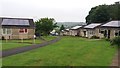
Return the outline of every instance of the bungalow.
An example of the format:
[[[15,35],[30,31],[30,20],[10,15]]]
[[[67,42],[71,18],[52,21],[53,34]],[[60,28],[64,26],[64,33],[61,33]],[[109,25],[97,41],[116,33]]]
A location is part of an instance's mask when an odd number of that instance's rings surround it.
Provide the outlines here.
[[[90,38],[93,36],[97,36],[98,38],[99,34],[99,28],[101,24],[102,23],[94,23],[90,24],[86,26],[85,26],[83,31],[84,35],[82,36]]]
[[[109,39],[110,38],[111,39],[115,37],[116,36],[120,36],[120,21],[111,21],[107,23],[102,25],[100,29],[101,32],[100,37],[103,38],[108,38]]]
[[[69,36],[70,34],[70,33],[69,29],[64,29],[66,30],[62,30],[64,31],[63,34],[65,36]]]
[[[82,28],[82,26],[76,26],[70,29],[70,35],[73,36],[80,36],[80,28]]]
[[[30,19],[16,18],[2,18],[1,16],[0,21],[0,27],[1,25],[0,34],[0,39],[4,38],[5,39],[30,39],[34,37],[35,30],[35,26],[33,20],[34,19]]]

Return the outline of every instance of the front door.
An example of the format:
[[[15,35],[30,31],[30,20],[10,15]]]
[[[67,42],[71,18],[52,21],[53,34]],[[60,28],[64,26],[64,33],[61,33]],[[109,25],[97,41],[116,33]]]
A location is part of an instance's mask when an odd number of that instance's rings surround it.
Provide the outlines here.
[[[86,31],[84,31],[84,37],[86,37]]]
[[[109,40],[110,36],[111,31],[109,29],[108,31],[108,38]]]
[[[107,30],[105,30],[104,33],[104,37],[107,38]]]

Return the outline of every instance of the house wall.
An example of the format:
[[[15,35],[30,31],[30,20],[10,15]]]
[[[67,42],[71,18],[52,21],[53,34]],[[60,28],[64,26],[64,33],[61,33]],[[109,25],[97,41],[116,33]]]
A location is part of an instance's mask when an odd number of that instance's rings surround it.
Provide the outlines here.
[[[76,36],[78,34],[79,30],[70,30],[70,35],[72,36]]]
[[[84,31],[86,31],[86,29],[82,28],[80,30],[80,36],[85,37],[86,37],[86,34],[85,36]]]
[[[2,34],[2,36],[6,39],[30,39],[34,38],[34,37],[35,30],[33,29],[29,29],[31,28],[27,29],[27,33],[20,33],[19,30],[21,29],[17,28],[12,28],[12,34]],[[1,37],[0,39],[2,39]],[[25,29],[26,29],[26,28],[25,27]]]
[[[107,34],[108,34],[108,30],[110,30],[110,39],[113,39],[115,36],[116,31],[119,32],[120,30],[120,28],[100,28],[101,31],[103,31],[107,30]],[[100,38],[104,38],[104,33],[102,34],[101,32],[99,35]]]
[[[91,38],[92,36],[96,36],[99,37],[99,28],[94,28],[96,29],[82,29],[81,34],[82,37],[86,37]],[[86,31],[86,36],[84,36],[84,31]]]
[[[34,38],[35,30],[33,29],[29,29],[28,32],[28,38],[30,39]]]
[[[64,31],[63,35],[68,36],[70,35],[70,32],[68,31]]]
[[[90,38],[95,35],[95,30],[93,29],[87,29],[87,36],[86,37]]]
[[[95,28],[95,36],[99,37],[100,32],[100,28]]]

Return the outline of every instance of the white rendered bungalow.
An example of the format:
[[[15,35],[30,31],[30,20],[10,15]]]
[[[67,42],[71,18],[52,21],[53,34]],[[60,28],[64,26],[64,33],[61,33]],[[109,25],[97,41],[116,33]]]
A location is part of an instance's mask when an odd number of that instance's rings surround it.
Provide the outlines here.
[[[70,29],[70,35],[73,36],[79,36],[80,34],[80,28],[82,28],[82,26],[76,26]]]
[[[120,21],[109,21],[111,22],[107,22],[107,23],[102,25],[100,29],[101,32],[100,37],[102,38],[106,38],[111,39],[117,36],[120,36]]]
[[[84,37],[92,38],[90,37],[94,36],[97,36],[98,38],[99,34],[99,28],[101,24],[102,23],[92,23],[84,27],[83,34],[84,32]]]

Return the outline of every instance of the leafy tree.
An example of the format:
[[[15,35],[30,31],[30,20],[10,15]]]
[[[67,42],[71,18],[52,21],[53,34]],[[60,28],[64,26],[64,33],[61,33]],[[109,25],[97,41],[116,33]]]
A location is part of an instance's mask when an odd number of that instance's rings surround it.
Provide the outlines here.
[[[91,9],[89,12],[89,13],[86,17],[86,21],[88,24],[91,23],[102,23],[112,20],[120,20],[120,12],[119,14],[120,10],[120,3],[118,2],[114,3],[116,4],[108,5],[102,5],[96,6],[92,8]]]
[[[39,20],[35,22],[36,26],[36,34],[40,34],[38,35],[42,34],[40,35],[46,35],[46,36],[50,34],[50,33],[54,28],[59,27],[56,25],[58,24],[54,22],[56,21],[52,18],[43,18],[39,19]]]
[[[102,5],[95,7],[91,9],[90,13],[91,14],[87,16],[86,19],[87,23],[100,23],[109,21],[110,17],[110,16],[107,9],[107,5]]]
[[[64,25],[61,25],[60,30],[60,31],[65,29]]]

